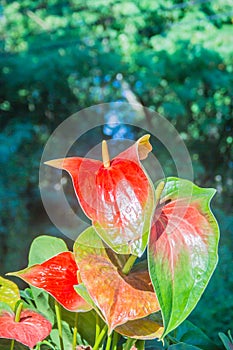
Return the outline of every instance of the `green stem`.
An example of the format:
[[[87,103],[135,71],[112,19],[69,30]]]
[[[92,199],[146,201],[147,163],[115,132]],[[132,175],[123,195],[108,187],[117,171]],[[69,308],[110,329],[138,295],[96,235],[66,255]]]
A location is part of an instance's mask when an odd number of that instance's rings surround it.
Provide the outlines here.
[[[168,340],[172,343],[170,344],[178,344],[179,342],[176,338],[169,335],[167,335],[166,338]]]
[[[55,310],[57,322],[58,329],[59,335],[60,346],[61,350],[64,350],[64,347],[62,335],[62,331],[61,314],[61,310],[60,305],[55,299]]]
[[[135,261],[136,261],[137,257],[138,256],[131,255],[130,256],[124,266],[122,270],[122,272],[126,275],[128,275],[132,268]]]
[[[107,342],[105,350],[110,350],[111,349],[112,337],[112,333],[108,336],[107,341]]]
[[[100,333],[100,319],[98,314],[96,311],[96,329],[95,338],[95,342],[96,342]]]
[[[125,344],[124,350],[130,350],[133,345],[135,344],[136,340],[137,339],[129,338],[128,338]]]
[[[137,349],[140,350],[144,350],[145,348],[145,340],[138,340],[136,344],[137,345]]]
[[[112,350],[117,350],[117,346],[119,334],[117,332],[113,332],[112,346]]]
[[[10,350],[13,350],[14,348],[15,340],[11,340]]]
[[[76,348],[77,343],[77,339],[78,323],[78,314],[76,311],[75,316],[75,320],[73,333],[73,337],[72,350],[75,350]]]
[[[93,349],[94,350],[98,350],[99,348],[99,346],[102,340],[105,335],[108,328],[106,324],[104,327],[105,328],[103,328],[95,342]]]

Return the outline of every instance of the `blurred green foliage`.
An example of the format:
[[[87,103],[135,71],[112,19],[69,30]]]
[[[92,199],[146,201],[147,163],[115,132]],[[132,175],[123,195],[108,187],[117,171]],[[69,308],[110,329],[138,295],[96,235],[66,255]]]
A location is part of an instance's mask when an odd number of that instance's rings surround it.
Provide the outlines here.
[[[229,294],[233,287],[231,272],[233,239],[232,224],[232,217],[228,214],[232,207],[233,183],[233,99],[233,51],[232,0],[195,0],[190,2],[179,0],[133,0],[99,0],[93,1],[63,0],[5,1],[0,6],[0,124],[1,128],[0,139],[1,164],[0,171],[1,220],[0,225],[0,262],[2,271],[17,269],[23,264],[28,246],[34,236],[44,229],[52,233],[48,223],[44,226],[45,218],[37,187],[40,158],[44,144],[57,125],[71,114],[94,104],[115,101],[136,101],[164,115],[176,128],[186,143],[192,158],[196,184],[216,187],[218,191],[215,201],[222,230],[222,241],[219,266],[206,294],[194,314],[204,329],[208,323],[210,333],[219,330],[227,331],[233,318],[233,303]],[[146,115],[145,126],[153,129],[153,121]]]

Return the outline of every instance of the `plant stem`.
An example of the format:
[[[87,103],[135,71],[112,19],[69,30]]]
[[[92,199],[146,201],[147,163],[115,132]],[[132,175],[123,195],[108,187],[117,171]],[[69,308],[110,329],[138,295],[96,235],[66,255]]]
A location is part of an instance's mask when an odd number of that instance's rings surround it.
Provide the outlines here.
[[[15,340],[13,340],[15,339],[11,340],[10,349],[11,350],[15,349],[14,348]]]
[[[108,336],[107,341],[107,342],[105,350],[110,350],[111,349],[112,337],[112,333]]]
[[[119,336],[117,332],[113,332],[112,346],[112,350],[117,350],[118,336]]]
[[[99,348],[99,346],[102,340],[105,335],[106,332],[108,328],[106,324],[104,327],[105,328],[103,328],[95,342],[93,349],[94,350],[98,350]]]
[[[122,272],[126,275],[128,275],[132,268],[135,261],[136,261],[137,257],[138,256],[131,255],[130,256],[124,266],[122,270]]]
[[[172,345],[173,344],[178,344],[179,342],[176,338],[169,335],[166,335],[166,339],[170,341]]]
[[[64,347],[62,335],[62,331],[61,314],[61,309],[59,304],[55,299],[55,310],[57,322],[58,329],[59,335],[60,346],[61,350],[64,350]]]
[[[95,338],[95,342],[96,342],[98,337],[100,333],[100,319],[98,314],[96,311],[96,329]]]
[[[77,343],[77,339],[78,323],[78,314],[76,311],[75,316],[75,320],[74,324],[73,337],[72,350],[75,350],[76,348]]]
[[[126,342],[124,350],[130,350],[133,345],[135,344],[136,340],[137,339],[129,338],[128,338]]]
[[[144,350],[145,348],[145,340],[138,340],[136,344],[137,345],[137,349],[140,350]]]

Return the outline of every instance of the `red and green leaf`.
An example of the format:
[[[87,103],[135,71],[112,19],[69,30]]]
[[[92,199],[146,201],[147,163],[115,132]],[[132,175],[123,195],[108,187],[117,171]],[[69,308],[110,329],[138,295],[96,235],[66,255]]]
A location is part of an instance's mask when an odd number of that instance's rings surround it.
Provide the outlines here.
[[[44,290],[50,294],[65,308],[70,311],[85,311],[90,310],[91,307],[75,292],[74,286],[78,284],[78,269],[72,252],[64,252],[59,254],[40,264],[36,264],[18,272],[10,273],[10,275],[18,276],[26,282],[33,286]]]
[[[4,303],[10,306],[13,311],[15,307],[15,305],[20,298],[20,295],[18,287],[15,283],[11,281],[0,276],[0,302]]]
[[[147,270],[133,272],[126,276],[121,273],[120,265],[116,264],[119,257],[110,255],[109,249],[105,248],[104,244],[91,226],[79,236],[74,245],[74,250],[76,261],[79,267],[81,278],[89,294],[96,305],[100,309],[103,316],[109,327],[109,332],[116,327],[125,323],[128,321],[142,318],[159,310],[157,298],[152,288],[150,278]]]
[[[147,245],[152,216],[153,216],[154,202],[153,188],[150,181],[141,165],[140,160],[146,158],[148,153],[152,150],[149,140],[149,135],[146,135],[141,138],[132,146],[113,159],[107,167],[101,162],[96,160],[75,157],[71,158],[59,159],[46,162],[47,164],[57,168],[66,170],[71,176],[76,194],[85,213],[91,220],[97,232],[106,243],[116,252],[122,254],[132,254],[137,256],[141,256]]]
[[[175,178],[168,178],[162,191],[159,203],[156,210],[150,236],[148,252],[149,269],[152,282],[160,304],[164,322],[165,329],[163,337],[168,333],[179,325],[190,313],[196,305],[202,294],[216,266],[218,258],[217,253],[219,235],[219,231],[217,223],[210,209],[210,201],[215,193],[215,189],[206,189],[200,188],[193,184],[189,181]]]
[[[50,334],[52,327],[51,323],[47,320],[41,315],[33,311],[29,310],[23,310],[21,314],[19,322],[15,322],[15,316],[13,313],[5,312],[3,311],[0,316],[0,338],[13,339],[27,346],[31,349],[39,342],[43,340]]]

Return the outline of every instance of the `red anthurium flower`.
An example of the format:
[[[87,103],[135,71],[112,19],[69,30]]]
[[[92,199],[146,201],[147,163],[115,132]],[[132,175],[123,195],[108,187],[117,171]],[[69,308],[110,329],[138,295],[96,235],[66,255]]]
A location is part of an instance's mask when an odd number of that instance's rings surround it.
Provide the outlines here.
[[[106,141],[102,143],[103,162],[97,160],[74,157],[48,161],[47,164],[57,168],[66,170],[71,176],[76,194],[85,213],[92,221],[94,228],[101,237],[115,252],[123,254],[131,254],[141,256],[147,245],[148,237],[154,206],[154,202],[153,187],[140,162],[140,159],[145,159],[152,148],[149,142],[150,135],[146,135],[141,138],[132,146],[110,161]]]
[[[41,315],[33,311],[29,310],[25,310],[21,312],[21,313],[19,322],[15,322],[15,317],[14,313],[10,313],[5,311],[2,312],[0,316],[0,338],[13,339],[27,346],[31,349],[39,342],[43,340],[50,334],[52,327],[51,323],[47,320]]]
[[[78,284],[79,282],[77,277],[78,269],[72,252],[63,252],[53,257],[46,261],[41,264],[37,264],[20,271],[9,274],[11,275],[18,276],[26,282],[36,287],[40,288],[44,290],[50,294],[65,308],[70,311],[86,311],[92,308],[78,295],[74,289],[74,286]]]

